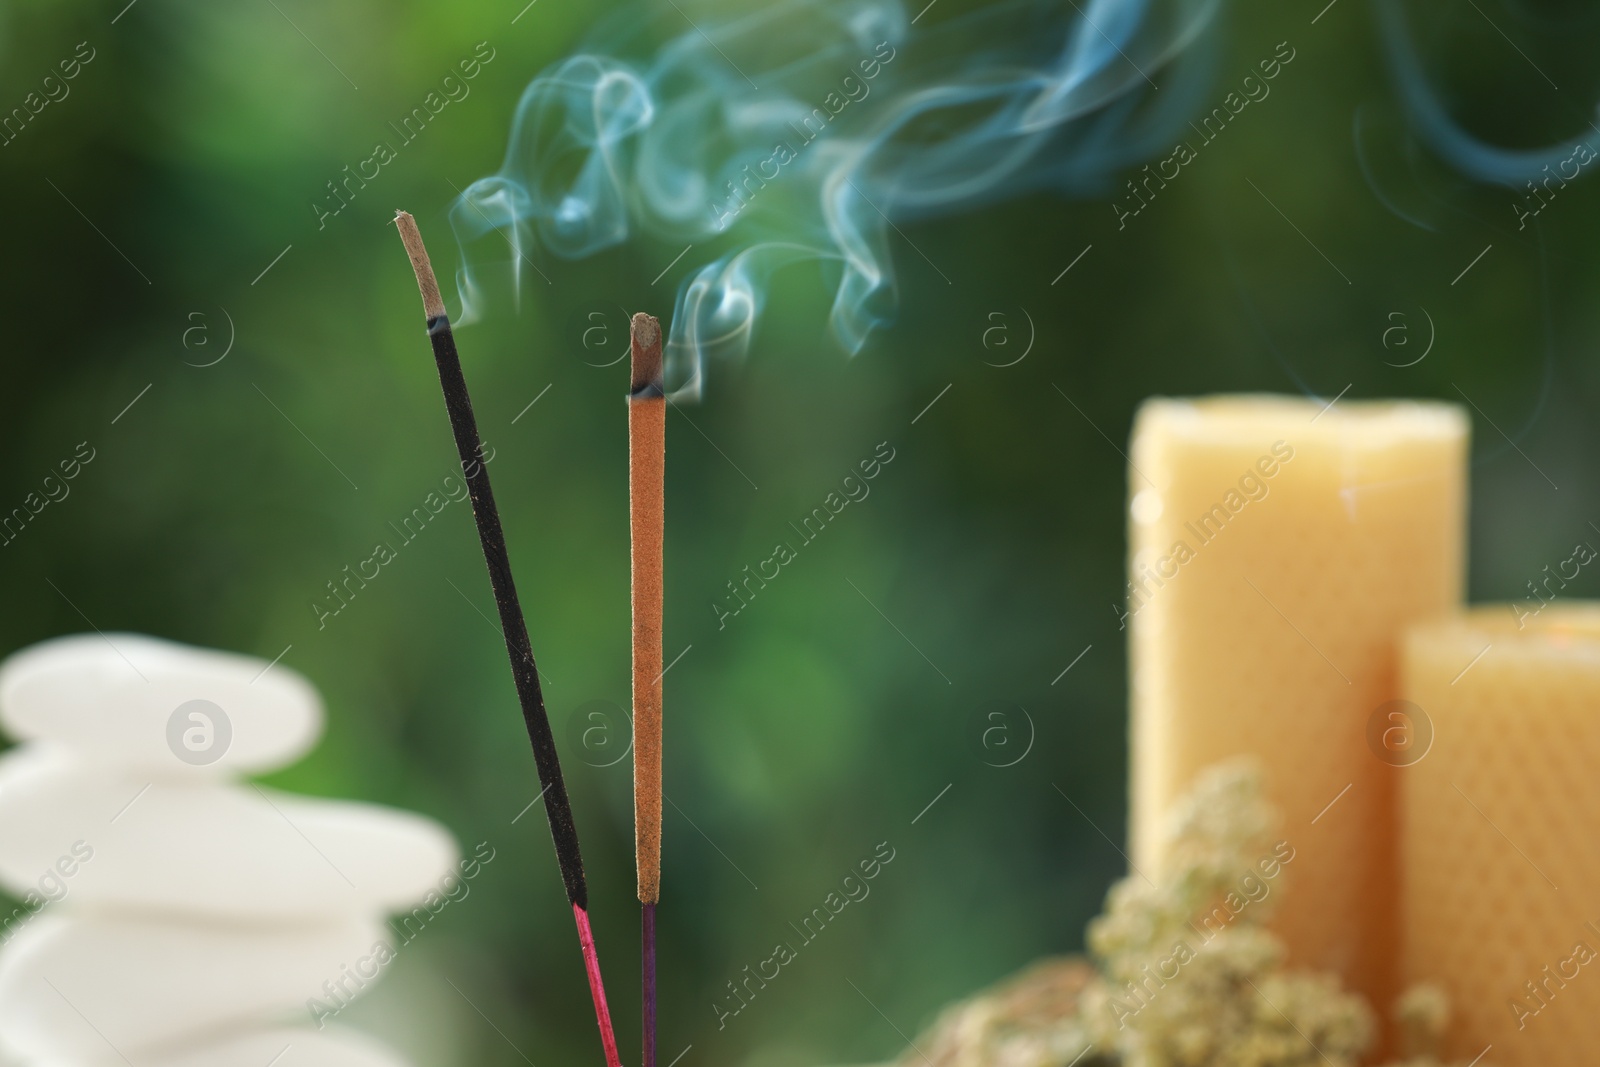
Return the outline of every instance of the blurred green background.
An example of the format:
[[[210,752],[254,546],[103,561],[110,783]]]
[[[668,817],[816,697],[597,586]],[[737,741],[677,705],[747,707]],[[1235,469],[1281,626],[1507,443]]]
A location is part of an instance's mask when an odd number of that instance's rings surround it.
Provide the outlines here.
[[[665,894],[661,909],[662,1063],[797,1065],[887,1060],[944,1004],[1044,954],[1073,950],[1124,860],[1125,659],[1114,607],[1123,589],[1124,439],[1142,397],[1239,389],[1470,400],[1477,404],[1471,542],[1473,596],[1505,599],[1595,531],[1596,257],[1600,202],[1581,180],[1519,232],[1510,191],[1473,185],[1410,144],[1365,2],[1254,0],[1226,6],[1215,33],[1209,108],[1284,40],[1297,59],[1145,212],[1118,231],[1111,201],[1039,195],[906,229],[895,245],[903,314],[850,360],[823,333],[829,293],[804,269],[783,274],[747,364],[714,367],[705,401],[669,417],[666,656],[686,652],[667,677]],[[497,168],[520,90],[616,5],[266,0],[59,4],[12,0],[0,13],[0,106],[13,107],[84,40],[95,58],[1,153],[5,386],[0,392],[0,509],[18,504],[83,440],[97,457],[0,555],[0,651],[87,627],[148,633],[282,659],[322,688],[331,714],[324,744],[272,783],[308,793],[373,799],[429,813],[497,858],[415,942],[350,1018],[429,1065],[599,1062],[594,1023],[542,811],[512,822],[538,792],[469,512],[454,503],[321,630],[311,606],[452,471],[454,456],[408,265],[389,224],[396,206],[415,212],[444,276],[457,264],[444,213],[460,188]],[[578,264],[542,257],[519,296],[459,335],[586,852],[594,920],[626,1062],[637,1062],[637,931],[628,762],[579,743],[595,700],[625,706],[629,691],[626,447],[622,308],[669,315],[674,283],[705,260],[694,252],[652,285],[679,248],[642,239]],[[1600,16],[1591,5],[1482,2],[1411,10],[1433,79],[1470,130],[1496,143],[1533,146],[1589,132]],[[321,231],[308,205],[483,40],[496,57],[433,125]],[[864,902],[851,906],[724,1030],[711,1006],[881,841],[896,851]],[[710,606],[883,441],[896,456],[855,503],[722,630]],[[943,0],[925,20],[953,18],[964,4]]]

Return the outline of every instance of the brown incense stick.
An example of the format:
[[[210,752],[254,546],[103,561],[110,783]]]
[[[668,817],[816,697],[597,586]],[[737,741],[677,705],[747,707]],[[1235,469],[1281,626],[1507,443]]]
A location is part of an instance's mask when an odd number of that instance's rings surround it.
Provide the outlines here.
[[[637,888],[642,910],[643,1067],[655,1067],[656,1001],[655,966],[655,906],[659,899],[662,807],[662,716],[664,549],[664,461],[666,404],[662,375],[662,340],[658,319],[640,312],[631,320],[632,384],[628,400],[630,529],[631,535],[633,732]]]
[[[535,760],[560,871],[577,926],[587,975],[608,1067],[621,1067],[587,910],[587,891],[577,835],[524,618],[513,581],[505,538],[492,492],[472,405],[438,285],[413,216],[401,211],[395,221],[415,273],[424,304],[428,332],[499,615],[516,688]]]

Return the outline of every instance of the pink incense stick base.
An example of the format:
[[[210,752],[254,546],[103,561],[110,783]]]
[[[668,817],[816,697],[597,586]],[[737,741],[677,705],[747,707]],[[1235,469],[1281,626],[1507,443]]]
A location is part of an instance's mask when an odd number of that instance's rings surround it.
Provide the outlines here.
[[[607,1003],[591,926],[587,911],[574,902],[573,911],[580,938],[587,976],[601,1033],[602,1041],[608,1067],[621,1067],[611,1017]]]

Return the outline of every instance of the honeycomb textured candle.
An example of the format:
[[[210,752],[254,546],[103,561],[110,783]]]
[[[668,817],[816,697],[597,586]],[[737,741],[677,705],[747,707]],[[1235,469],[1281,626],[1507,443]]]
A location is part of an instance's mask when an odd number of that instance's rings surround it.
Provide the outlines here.
[[[1484,606],[1453,622],[1417,627],[1404,643],[1404,691],[1432,723],[1432,750],[1401,775],[1404,974],[1437,982],[1449,992],[1460,1023],[1451,1054],[1468,1060],[1493,1043],[1487,1059],[1511,1067],[1587,1067],[1595,1062],[1594,1037],[1600,1012],[1600,764],[1600,603],[1557,604],[1519,621],[1511,605]]]
[[[1154,878],[1162,868],[1160,818],[1205,767],[1235,755],[1255,755],[1266,772],[1266,796],[1283,814],[1281,834],[1296,851],[1285,873],[1294,883],[1272,925],[1289,947],[1291,964],[1332,971],[1384,1009],[1394,996],[1394,769],[1375,756],[1364,737],[1369,716],[1398,693],[1396,645],[1403,626],[1455,608],[1462,590],[1467,424],[1459,410],[1442,404],[1323,402],[1262,396],[1147,401],[1136,418],[1130,457],[1130,580],[1128,590],[1132,715],[1132,861]]]

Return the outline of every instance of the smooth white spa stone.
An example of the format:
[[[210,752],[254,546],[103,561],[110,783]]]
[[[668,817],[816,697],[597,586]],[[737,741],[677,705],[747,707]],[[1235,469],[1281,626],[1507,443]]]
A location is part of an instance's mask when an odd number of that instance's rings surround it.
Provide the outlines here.
[[[31,742],[0,757],[0,885],[17,897],[57,898],[97,909],[269,922],[408,910],[453,872],[458,853],[454,841],[439,823],[408,812],[366,803],[302,797],[245,784],[151,779],[84,761],[45,743]]]
[[[40,642],[8,657],[0,667],[0,722],[15,739],[48,739],[79,751],[166,776],[214,775],[231,772],[263,772],[290,764],[309,751],[322,731],[322,703],[309,681],[291,669],[259,658],[198,648],[137,634],[79,634]],[[180,706],[195,700],[209,701],[224,711],[232,737],[216,761],[198,766],[180,759],[169,743],[169,722]]]
[[[378,975],[375,946],[388,943],[385,926],[374,920],[352,920],[315,926],[250,927],[43,915],[18,932],[0,961],[0,1043],[20,1058],[49,1062],[96,1061],[114,1051],[132,1059],[229,1026],[246,1032],[307,1011],[307,998],[327,999],[323,984],[362,967]]]
[[[133,1067],[309,1067],[409,1067],[409,1062],[393,1050],[355,1031],[330,1025],[322,1031],[285,1028],[267,1029],[162,1054],[142,1054],[129,1057]],[[108,1056],[89,1061],[75,1061],[71,1067],[130,1067],[127,1062],[107,1050]]]

